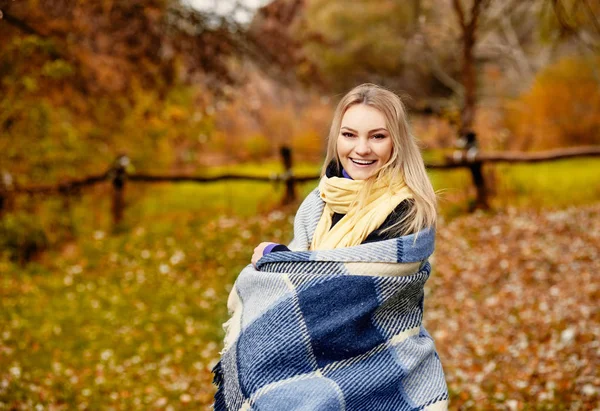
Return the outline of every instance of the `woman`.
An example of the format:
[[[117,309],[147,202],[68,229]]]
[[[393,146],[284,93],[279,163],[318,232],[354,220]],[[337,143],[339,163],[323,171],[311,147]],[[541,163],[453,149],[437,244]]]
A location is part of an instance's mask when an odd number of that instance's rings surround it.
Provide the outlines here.
[[[430,273],[429,256],[433,251],[435,217],[435,195],[415,140],[410,133],[403,104],[396,94],[372,84],[363,84],[350,91],[337,106],[330,131],[327,154],[319,187],[304,200],[295,218],[294,239],[288,247],[272,243],[261,243],[255,250],[250,265],[240,273],[229,299],[228,306],[233,315],[226,325],[227,334],[221,360],[214,369],[217,388],[215,410],[379,410],[446,409],[448,396],[442,368],[431,338],[421,324],[423,312],[423,286]]]

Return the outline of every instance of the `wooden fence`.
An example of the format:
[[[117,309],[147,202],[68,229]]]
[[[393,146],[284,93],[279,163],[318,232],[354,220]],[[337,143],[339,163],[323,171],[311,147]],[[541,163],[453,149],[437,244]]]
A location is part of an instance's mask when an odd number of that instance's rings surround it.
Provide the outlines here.
[[[52,194],[67,195],[93,185],[108,181],[113,185],[112,213],[114,224],[119,223],[122,219],[125,206],[124,196],[126,184],[130,182],[148,183],[165,182],[184,182],[207,183],[221,181],[241,181],[284,182],[286,188],[282,201],[283,205],[296,201],[296,184],[319,179],[319,175],[296,176],[293,171],[292,150],[283,146],[280,151],[284,172],[266,177],[241,174],[227,173],[215,176],[173,175],[158,175],[139,173],[128,174],[127,169],[130,161],[126,155],[119,156],[111,167],[104,173],[50,185],[21,186],[14,182],[12,176],[6,173],[0,176],[0,217],[10,206],[11,198],[20,194]],[[515,152],[478,152],[473,146],[467,150],[457,150],[446,157],[443,163],[426,164],[428,169],[444,169],[469,168],[477,193],[475,208],[488,208],[488,190],[483,174],[483,166],[487,163],[516,163],[550,161],[568,158],[581,157],[600,156],[600,146],[586,146],[531,153]]]

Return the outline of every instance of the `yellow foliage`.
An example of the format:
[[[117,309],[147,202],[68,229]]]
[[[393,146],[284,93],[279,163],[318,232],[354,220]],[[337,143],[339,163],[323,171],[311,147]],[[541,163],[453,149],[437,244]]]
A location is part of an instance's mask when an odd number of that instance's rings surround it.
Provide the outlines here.
[[[547,149],[566,146],[600,144],[600,57],[590,59],[576,58],[566,58],[542,71],[536,78],[530,91],[507,104],[505,119],[507,127],[514,136],[510,149]]]
[[[263,160],[267,157],[277,157],[281,146],[292,146],[295,160],[319,160],[322,154],[331,118],[332,108],[328,102],[315,96],[294,101],[294,96],[283,96],[279,93],[265,96],[255,95],[248,92],[233,100],[218,113],[217,130],[213,135],[208,150],[226,153],[230,161],[249,160],[247,159]]]
[[[258,134],[250,137],[245,140],[244,148],[250,160],[256,161],[260,161],[271,156],[272,152],[272,145],[270,141],[264,135]]]
[[[294,154],[303,159],[317,160],[321,154],[321,153],[325,151],[325,141],[321,135],[311,130],[293,137],[292,142],[292,147],[294,151]]]
[[[186,120],[189,114],[188,111],[185,107],[177,106],[172,106],[167,109],[166,116],[173,121],[181,121]]]

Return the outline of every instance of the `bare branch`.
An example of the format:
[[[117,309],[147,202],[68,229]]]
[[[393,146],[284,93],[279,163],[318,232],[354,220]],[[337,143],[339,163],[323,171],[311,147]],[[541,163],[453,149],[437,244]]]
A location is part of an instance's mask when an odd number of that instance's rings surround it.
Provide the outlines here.
[[[551,0],[556,17],[558,21],[559,25],[563,31],[573,34],[575,31],[575,27],[569,22],[567,17],[567,13],[561,0]]]
[[[480,27],[479,35],[481,40],[488,33],[498,28],[501,24],[501,20],[509,14],[513,13],[518,7],[527,7],[532,5],[535,3],[524,2],[521,0],[506,0],[508,1],[496,2],[497,7],[490,7],[486,10],[485,21],[485,25]]]
[[[34,35],[41,37],[48,37],[43,34],[23,20],[16,17],[4,11],[3,13],[3,17],[0,21],[4,21],[16,28],[17,28],[27,34]]]
[[[439,81],[447,87],[451,89],[457,96],[464,96],[464,88],[462,84],[446,72],[442,67],[431,47],[425,34],[421,32],[421,37],[424,45],[425,50],[425,54],[429,62],[432,73]]]
[[[460,1],[461,0],[453,0],[452,3],[459,21],[459,24],[464,32],[465,28],[466,30],[466,24],[467,26],[464,10]]]
[[[471,15],[469,20],[468,25],[471,30],[476,30],[482,10],[485,9],[489,2],[489,0],[474,0],[471,10]]]
[[[514,59],[521,73],[528,78],[532,77],[535,70],[531,66],[526,54],[522,47],[511,21],[511,19],[505,15],[501,20],[501,24],[503,32],[512,50],[511,55]]]
[[[567,34],[576,38],[583,45],[593,52],[597,52],[600,48],[600,41],[595,40],[593,36],[589,33],[576,22],[571,21],[570,16],[564,4],[561,0],[551,0],[552,2],[554,12],[563,35]],[[600,24],[597,19],[593,10],[587,1],[583,0],[583,2],[591,21],[591,25],[600,33]],[[579,2],[576,2],[574,6],[579,6]]]
[[[424,28],[425,24],[424,20],[420,20],[414,37],[423,44],[426,57],[429,63],[429,67],[434,77],[444,85],[453,91],[457,96],[462,97],[464,94],[464,87],[459,81],[455,79],[443,68],[434,51],[429,41],[426,30]]]
[[[587,12],[590,17],[592,24],[598,33],[600,34],[600,22],[595,13],[593,9],[587,0],[582,0],[587,10]]]

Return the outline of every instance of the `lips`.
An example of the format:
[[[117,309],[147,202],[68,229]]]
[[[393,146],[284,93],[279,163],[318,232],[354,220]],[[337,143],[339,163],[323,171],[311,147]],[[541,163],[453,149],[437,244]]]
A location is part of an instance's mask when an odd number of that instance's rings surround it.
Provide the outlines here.
[[[350,158],[351,162],[359,166],[368,166],[373,164],[377,161],[375,160],[362,160],[354,159]]]

